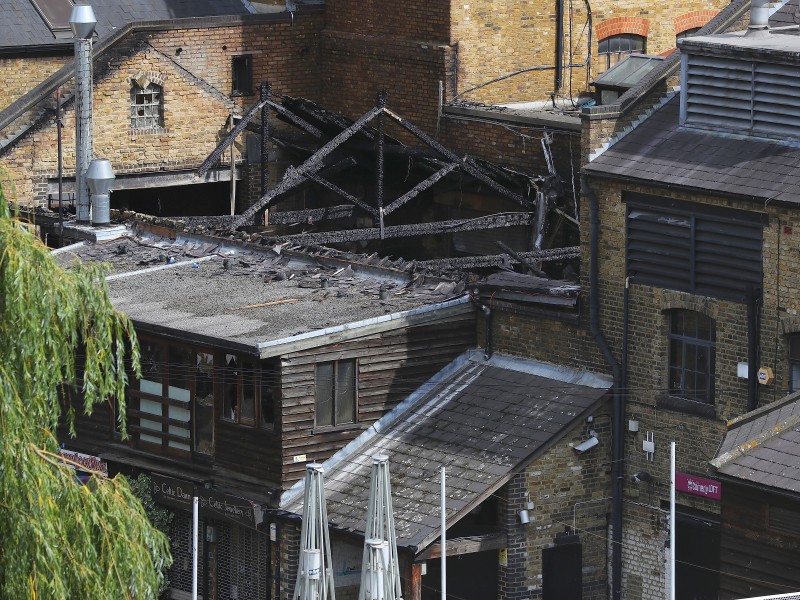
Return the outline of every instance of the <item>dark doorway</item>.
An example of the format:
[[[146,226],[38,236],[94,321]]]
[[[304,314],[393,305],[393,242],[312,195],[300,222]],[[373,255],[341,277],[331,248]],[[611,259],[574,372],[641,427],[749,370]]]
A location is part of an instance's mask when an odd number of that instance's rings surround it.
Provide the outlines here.
[[[682,507],[677,509],[676,554],[676,599],[681,600],[717,600],[719,591],[720,545],[720,524],[714,516]]]
[[[447,557],[447,598],[463,600],[486,600],[498,597],[497,574],[499,559],[498,550]],[[441,600],[441,559],[435,559],[426,561],[427,572],[422,578],[422,600]]]

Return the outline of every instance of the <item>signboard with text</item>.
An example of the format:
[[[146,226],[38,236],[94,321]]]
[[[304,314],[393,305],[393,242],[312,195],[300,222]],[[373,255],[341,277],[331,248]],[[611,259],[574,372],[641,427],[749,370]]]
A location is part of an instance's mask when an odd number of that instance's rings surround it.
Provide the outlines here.
[[[151,476],[153,484],[152,491],[153,499],[160,504],[187,511],[192,511],[193,497],[197,494],[199,501],[199,511],[203,516],[224,520],[255,529],[263,520],[263,511],[260,506],[245,499],[216,490],[194,485],[193,483],[158,474],[153,472]]]
[[[710,499],[721,500],[721,482],[683,473],[676,472],[676,479],[675,486],[677,491],[684,492],[705,497]]]

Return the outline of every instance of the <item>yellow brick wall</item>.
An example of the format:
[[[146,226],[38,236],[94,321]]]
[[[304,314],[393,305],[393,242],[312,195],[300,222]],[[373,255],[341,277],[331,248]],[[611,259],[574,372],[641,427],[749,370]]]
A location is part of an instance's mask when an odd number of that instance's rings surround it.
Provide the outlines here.
[[[551,66],[555,65],[556,0],[526,0],[517,2],[484,0],[462,0],[451,4],[452,41],[458,42],[458,93],[512,72],[538,66]],[[649,3],[638,0],[596,0],[591,3],[593,18],[591,71],[580,67],[565,71],[560,95],[574,95],[589,89],[587,84],[606,68],[598,56],[598,34],[640,33],[643,26],[647,32],[647,54],[662,54],[675,48],[676,25],[681,28],[688,24],[695,26],[726,6],[730,0],[687,0],[681,3],[663,2]],[[551,69],[531,72],[509,78],[464,95],[467,100],[489,103],[546,100],[554,92],[555,72]],[[583,64],[587,57],[587,42],[589,33],[586,4],[577,0],[564,0],[564,64]]]
[[[73,60],[71,56],[54,56],[15,58],[0,58],[0,79],[4,83],[0,88],[0,110],[12,103],[41,81],[43,81],[67,63]]]

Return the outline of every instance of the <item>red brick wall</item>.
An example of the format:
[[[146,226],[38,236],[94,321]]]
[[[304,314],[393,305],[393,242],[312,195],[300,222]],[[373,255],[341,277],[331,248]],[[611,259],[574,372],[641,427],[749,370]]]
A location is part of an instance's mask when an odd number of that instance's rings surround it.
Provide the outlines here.
[[[690,29],[695,28],[702,27],[706,24],[718,14],[718,11],[714,10],[696,10],[694,11],[688,12],[675,18],[674,23],[675,33],[678,34]]]
[[[627,33],[639,35],[647,37],[650,29],[650,20],[645,18],[630,16],[618,17],[602,21],[595,26],[595,32],[598,40],[602,40],[608,37]]]

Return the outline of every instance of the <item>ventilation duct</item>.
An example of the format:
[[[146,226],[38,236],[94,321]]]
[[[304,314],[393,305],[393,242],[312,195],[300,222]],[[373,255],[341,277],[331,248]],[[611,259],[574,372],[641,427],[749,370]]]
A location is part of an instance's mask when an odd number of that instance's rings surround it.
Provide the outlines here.
[[[86,177],[91,194],[91,219],[93,225],[106,225],[110,223],[110,197],[111,185],[115,179],[115,175],[110,162],[105,159],[92,159],[86,174]]]
[[[77,5],[73,7],[70,19],[70,25],[75,35],[74,50],[75,58],[76,102],[76,172],[77,222],[88,223],[90,214],[90,201],[86,178],[86,173],[93,154],[92,108],[92,66],[91,59],[92,37],[97,23],[91,6]]]
[[[757,33],[768,33],[769,4],[769,0],[751,0],[750,23],[748,27],[747,35],[751,35]]]

